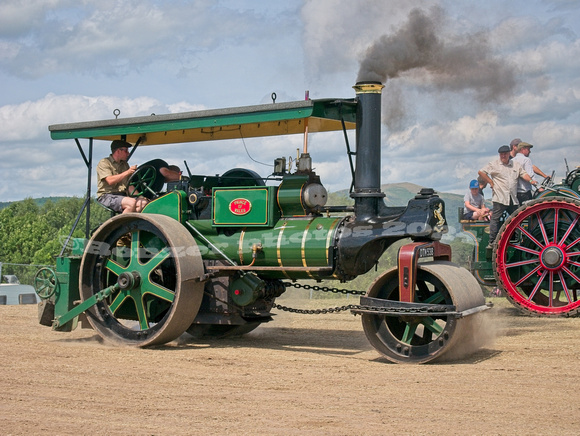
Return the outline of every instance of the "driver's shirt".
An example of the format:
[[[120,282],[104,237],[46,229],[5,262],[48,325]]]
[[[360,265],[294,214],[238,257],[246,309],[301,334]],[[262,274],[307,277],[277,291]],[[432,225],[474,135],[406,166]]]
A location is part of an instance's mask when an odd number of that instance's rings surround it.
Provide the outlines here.
[[[110,185],[105,181],[106,177],[113,175],[117,175],[129,169],[129,165],[126,161],[116,162],[112,156],[110,155],[99,162],[96,169],[97,175],[97,183],[98,187],[96,197],[98,198],[104,194],[119,194],[126,195],[127,186],[123,183],[121,183],[114,185]]]

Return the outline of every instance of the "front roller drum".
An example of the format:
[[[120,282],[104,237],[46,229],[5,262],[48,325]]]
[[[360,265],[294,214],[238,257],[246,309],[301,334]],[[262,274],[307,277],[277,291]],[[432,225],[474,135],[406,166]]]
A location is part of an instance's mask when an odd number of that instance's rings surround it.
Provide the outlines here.
[[[458,356],[460,346],[462,356],[479,348],[477,326],[480,321],[480,315],[459,316],[456,314],[485,306],[485,300],[480,286],[476,280],[467,270],[447,261],[435,261],[426,263],[420,263],[417,267],[417,280],[415,288],[415,303],[455,306],[455,311],[451,314],[415,315],[411,314],[391,315],[363,313],[362,318],[363,329],[371,345],[392,363],[426,363],[442,357]],[[399,284],[397,268],[393,268],[378,277],[369,289],[366,296],[386,300],[399,301]]]
[[[105,288],[114,289],[111,294],[86,311],[87,317],[93,328],[105,339],[125,345],[143,347],[164,344],[177,338],[191,325],[198,312],[203,297],[204,281],[204,267],[199,250],[192,236],[178,221],[163,215],[147,214],[122,214],[112,218],[99,227],[88,244],[80,266],[80,297],[84,302]]]

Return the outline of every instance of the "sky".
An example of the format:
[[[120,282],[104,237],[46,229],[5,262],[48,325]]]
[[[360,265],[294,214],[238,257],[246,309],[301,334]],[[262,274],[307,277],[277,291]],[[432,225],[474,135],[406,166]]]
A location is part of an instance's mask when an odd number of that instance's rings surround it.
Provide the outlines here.
[[[0,4],[0,202],[52,196],[84,196],[87,183],[86,167],[74,140],[51,140],[48,125],[115,118],[112,111],[119,109],[119,118],[270,103],[275,92],[277,102],[304,100],[307,90],[311,98],[355,98],[352,87],[360,78],[383,81],[381,183],[408,182],[446,192],[464,194],[479,169],[497,156],[497,148],[517,137],[534,145],[530,158],[547,174],[555,171],[557,181],[566,176],[565,157],[571,170],[580,164],[580,1],[572,0],[428,0],[126,0],[3,0]],[[185,160],[194,174],[220,174],[236,166],[251,169],[263,176],[270,175],[274,158],[295,156],[304,138],[295,136],[202,143],[140,147],[130,161],[135,165],[157,157],[182,167]],[[309,152],[323,184],[331,192],[350,188],[350,172],[342,133],[309,135]],[[94,148],[95,162],[109,154],[109,142],[97,141]]]

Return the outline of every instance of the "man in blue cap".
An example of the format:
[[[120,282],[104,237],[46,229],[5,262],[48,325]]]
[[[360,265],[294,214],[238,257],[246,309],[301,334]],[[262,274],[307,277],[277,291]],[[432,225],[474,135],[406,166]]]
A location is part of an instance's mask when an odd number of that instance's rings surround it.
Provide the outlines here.
[[[488,249],[494,242],[498,232],[500,219],[504,212],[511,214],[515,211],[519,204],[517,197],[517,189],[519,177],[534,185],[536,184],[519,163],[510,159],[510,146],[504,145],[498,149],[499,159],[490,162],[478,172],[479,176],[490,185],[492,192],[492,197],[493,207],[490,222],[490,232]]]
[[[484,198],[480,190],[480,185],[478,181],[474,179],[469,183],[469,190],[464,197],[464,213],[462,219],[465,220],[483,220],[489,216],[490,210],[485,205]]]

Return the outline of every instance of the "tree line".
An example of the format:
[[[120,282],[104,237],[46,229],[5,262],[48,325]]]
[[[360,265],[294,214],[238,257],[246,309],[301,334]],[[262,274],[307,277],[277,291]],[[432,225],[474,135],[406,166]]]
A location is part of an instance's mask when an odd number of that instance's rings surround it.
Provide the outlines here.
[[[55,201],[49,200],[41,204],[36,200],[30,198],[12,203],[0,210],[0,262],[8,264],[16,264],[55,265],[55,258],[60,252],[63,244],[70,232],[80,210],[84,202],[84,198],[73,197],[59,199]],[[110,217],[110,213],[92,201],[90,225],[92,229]],[[3,267],[3,274],[16,274],[22,283],[31,283],[30,275],[34,276],[34,272],[29,268],[14,266],[9,269]],[[77,228],[73,233],[73,237],[85,237],[85,215],[84,211]]]

